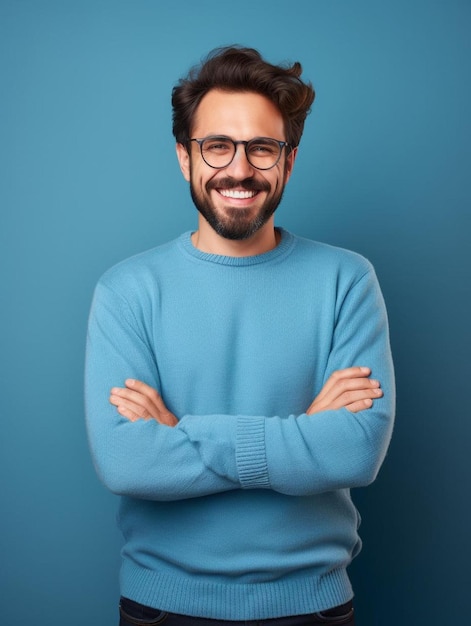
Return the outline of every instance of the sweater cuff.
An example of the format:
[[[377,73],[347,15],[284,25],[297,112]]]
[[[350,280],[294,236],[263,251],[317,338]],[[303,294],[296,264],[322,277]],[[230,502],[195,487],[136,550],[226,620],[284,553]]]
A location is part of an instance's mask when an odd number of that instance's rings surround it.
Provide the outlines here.
[[[239,416],[237,420],[236,439],[236,461],[240,484],[243,489],[269,488],[271,487],[268,474],[268,469],[265,450],[265,419],[262,417],[255,417]]]

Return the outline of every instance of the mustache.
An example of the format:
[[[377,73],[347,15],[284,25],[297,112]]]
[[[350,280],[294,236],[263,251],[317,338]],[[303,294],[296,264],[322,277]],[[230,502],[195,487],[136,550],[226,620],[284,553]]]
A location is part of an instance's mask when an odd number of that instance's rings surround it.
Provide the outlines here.
[[[248,191],[264,191],[269,192],[271,189],[271,185],[266,181],[261,181],[250,177],[242,180],[238,180],[231,177],[225,177],[217,180],[210,180],[206,185],[206,190],[208,191],[212,189],[228,189],[241,188]]]

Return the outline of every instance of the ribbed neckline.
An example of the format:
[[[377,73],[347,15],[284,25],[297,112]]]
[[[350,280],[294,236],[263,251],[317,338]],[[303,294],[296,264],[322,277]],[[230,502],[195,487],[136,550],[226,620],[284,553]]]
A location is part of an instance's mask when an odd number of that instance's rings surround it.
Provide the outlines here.
[[[274,249],[262,254],[243,257],[237,257],[214,254],[215,253],[207,253],[195,248],[191,240],[192,231],[187,231],[180,236],[177,241],[185,253],[200,261],[233,266],[250,266],[270,262],[289,253],[295,243],[295,239],[293,235],[282,228],[276,227],[281,235],[280,241]]]

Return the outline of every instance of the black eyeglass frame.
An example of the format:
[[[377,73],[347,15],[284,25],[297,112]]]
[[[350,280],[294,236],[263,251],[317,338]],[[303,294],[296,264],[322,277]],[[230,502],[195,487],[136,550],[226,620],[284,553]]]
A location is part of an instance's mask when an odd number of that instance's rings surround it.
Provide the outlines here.
[[[223,169],[231,164],[236,155],[238,145],[240,144],[244,145],[244,149],[247,160],[253,168],[263,171],[269,170],[276,166],[279,162],[284,148],[287,148],[287,155],[292,151],[292,147],[288,142],[266,137],[256,137],[249,140],[234,140],[228,136],[220,135],[212,135],[202,138],[188,138],[188,144],[194,141],[199,145],[201,157],[208,166],[214,169]],[[249,144],[257,143],[257,142],[263,140],[269,140],[275,142],[279,145],[279,153],[275,163],[265,168],[259,167],[253,164],[249,157],[247,148]],[[229,141],[234,145],[234,152],[229,162],[222,166],[215,166],[208,163],[203,154],[203,143],[206,141],[211,139]]]

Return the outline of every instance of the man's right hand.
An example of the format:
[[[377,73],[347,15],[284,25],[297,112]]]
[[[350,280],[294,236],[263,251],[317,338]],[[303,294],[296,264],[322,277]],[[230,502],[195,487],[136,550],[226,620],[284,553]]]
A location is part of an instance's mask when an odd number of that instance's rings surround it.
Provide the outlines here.
[[[179,422],[174,414],[169,411],[164,403],[162,398],[156,389],[140,381],[132,379],[126,379],[124,388],[114,387],[111,391],[109,400],[117,409],[122,416],[131,421],[142,419],[148,420],[153,419],[161,424],[173,427]]]
[[[306,414],[314,414],[323,411],[345,408],[354,413],[371,408],[374,400],[382,397],[383,393],[380,387],[379,381],[369,378],[371,371],[369,367],[353,367],[336,371],[330,376],[321,391],[308,408]]]

